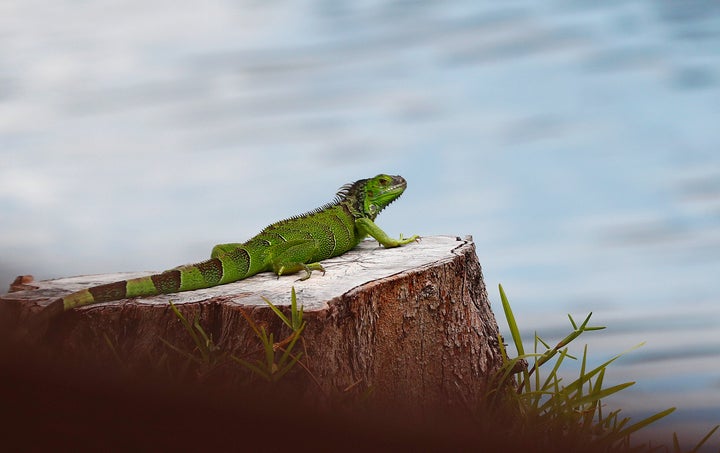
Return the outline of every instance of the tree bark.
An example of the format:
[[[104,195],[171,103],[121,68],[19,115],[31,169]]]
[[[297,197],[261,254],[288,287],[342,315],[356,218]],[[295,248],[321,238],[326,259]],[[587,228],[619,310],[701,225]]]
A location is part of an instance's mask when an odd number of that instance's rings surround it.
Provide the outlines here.
[[[384,250],[373,241],[365,241],[351,252],[323,262],[327,274],[314,273],[307,281],[296,281],[298,275],[279,277],[267,272],[238,282],[202,290],[97,304],[73,310],[52,321],[49,329],[36,328],[33,321],[50,301],[83,288],[149,273],[124,273],[84,276],[34,282],[28,276],[18,278],[7,295],[0,296],[0,328],[21,341],[51,345],[54,355],[95,364],[119,356],[126,366],[174,353],[167,343],[192,352],[194,344],[167,302],[171,300],[190,322],[196,319],[220,351],[242,357],[258,348],[258,340],[242,311],[275,335],[276,341],[290,333],[262,298],[289,311],[291,289],[294,285],[307,325],[302,334],[304,354],[301,361],[314,378],[305,390],[320,387],[323,395],[336,395],[350,388],[372,389],[374,399],[392,406],[405,406],[420,412],[434,411],[440,406],[472,405],[483,399],[490,380],[502,363],[498,343],[499,331],[490,306],[472,237],[432,236],[402,247]]]

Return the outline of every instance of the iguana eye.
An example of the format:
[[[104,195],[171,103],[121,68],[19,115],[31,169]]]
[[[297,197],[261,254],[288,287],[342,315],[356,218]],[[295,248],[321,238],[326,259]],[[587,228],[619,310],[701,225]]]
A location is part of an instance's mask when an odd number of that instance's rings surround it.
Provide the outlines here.
[[[388,184],[389,182],[388,178],[384,178],[384,177],[379,179],[379,183],[384,186]]]

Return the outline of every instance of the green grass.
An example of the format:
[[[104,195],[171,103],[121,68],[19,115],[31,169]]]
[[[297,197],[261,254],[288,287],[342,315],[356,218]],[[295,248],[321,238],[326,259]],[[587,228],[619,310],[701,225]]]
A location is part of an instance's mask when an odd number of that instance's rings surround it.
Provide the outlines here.
[[[201,325],[197,316],[190,322],[178,309],[176,305],[170,302],[170,307],[194,345],[190,351],[175,345],[163,338],[159,338],[167,347],[185,359],[185,363],[175,372],[181,376],[190,375],[197,377],[207,376],[213,370],[227,366],[231,362],[239,365],[252,376],[260,378],[269,383],[279,382],[287,373],[297,366],[303,369],[320,388],[319,383],[302,359],[304,353],[296,351],[298,342],[302,342],[302,333],[307,325],[303,318],[303,307],[298,305],[294,286],[291,290],[291,302],[289,318],[275,305],[267,299],[263,298],[273,312],[291,331],[290,335],[276,341],[275,333],[268,332],[265,325],[257,323],[249,314],[242,310],[240,312],[260,343],[259,350],[249,351],[241,357],[233,354],[228,354],[215,344],[212,338]],[[122,364],[114,345],[105,337],[114,357]]]
[[[171,309],[182,325],[192,340],[195,346],[192,351],[187,351],[174,345],[162,338],[159,339],[167,346],[191,362],[207,367],[213,367],[221,360],[224,354],[220,350],[214,343],[212,339],[205,331],[200,324],[197,315],[191,324],[187,319],[178,309],[174,303],[170,300],[169,304]]]
[[[291,288],[291,299],[290,318],[284,315],[280,309],[267,299],[262,297],[278,318],[282,320],[285,325],[290,328],[292,333],[282,341],[275,343],[273,333],[268,333],[264,326],[259,326],[245,312],[241,312],[263,346],[264,358],[250,361],[231,354],[232,359],[256,375],[269,382],[277,382],[299,363],[303,353],[292,353],[306,325],[303,319],[303,306],[298,307],[295,289]]]
[[[561,365],[568,360],[578,360],[568,353],[568,345],[586,332],[601,330],[605,328],[601,326],[588,326],[592,313],[579,325],[568,315],[573,330],[552,348],[535,333],[533,353],[525,353],[522,336],[503,288],[499,284],[499,291],[504,312],[518,356],[510,359],[502,340],[500,344],[504,363],[489,397],[492,401],[502,400],[504,404],[510,404],[517,416],[511,417],[512,431],[517,436],[536,436],[539,443],[573,445],[598,451],[657,451],[651,444],[631,445],[631,435],[675,411],[674,406],[636,422],[620,415],[621,409],[607,412],[602,401],[633,385],[632,381],[606,387],[604,380],[607,367],[623,355],[643,345],[642,343],[625,352],[613,357],[595,368],[588,369],[588,347],[584,346],[582,356],[578,364],[578,378],[565,383],[558,373]],[[697,452],[720,426],[713,428],[690,452]],[[673,434],[673,452],[681,452],[677,435]],[[528,370],[528,362],[533,364]]]

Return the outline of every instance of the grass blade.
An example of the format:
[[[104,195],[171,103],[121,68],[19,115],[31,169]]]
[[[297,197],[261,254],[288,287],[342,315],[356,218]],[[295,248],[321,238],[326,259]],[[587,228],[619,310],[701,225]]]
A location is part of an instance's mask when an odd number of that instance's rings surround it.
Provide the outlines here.
[[[515,346],[519,356],[523,356],[525,353],[520,332],[518,327],[513,313],[506,295],[501,284],[499,284],[499,289],[504,312],[508,325],[510,331],[514,341]]]
[[[720,427],[720,425],[717,425],[709,431],[707,435],[703,437],[703,439],[688,453],[695,453],[699,451],[702,446]]]

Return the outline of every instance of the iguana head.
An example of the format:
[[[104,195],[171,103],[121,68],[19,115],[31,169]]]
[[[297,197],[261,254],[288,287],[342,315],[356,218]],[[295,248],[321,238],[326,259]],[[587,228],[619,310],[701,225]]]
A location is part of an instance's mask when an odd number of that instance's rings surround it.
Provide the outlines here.
[[[402,176],[396,176],[381,174],[373,178],[360,180],[348,185],[344,186],[338,194],[342,199],[350,201],[354,208],[358,211],[357,214],[374,220],[379,213],[402,194],[408,185]]]

